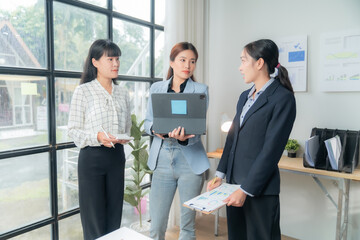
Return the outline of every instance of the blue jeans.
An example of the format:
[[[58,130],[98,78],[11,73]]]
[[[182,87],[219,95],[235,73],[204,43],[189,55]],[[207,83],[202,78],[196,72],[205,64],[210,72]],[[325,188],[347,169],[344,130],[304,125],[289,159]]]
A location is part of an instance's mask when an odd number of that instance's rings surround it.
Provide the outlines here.
[[[178,187],[180,198],[181,217],[180,220],[180,231],[179,240],[187,240],[196,239],[195,232],[195,211],[182,206],[184,202],[200,194],[203,182],[203,174],[198,175],[193,173],[190,168],[179,147],[178,143],[172,139],[165,139],[161,148],[156,167],[153,173],[152,183],[150,193],[150,212],[151,222],[150,237],[156,240],[161,240],[165,239],[165,232],[166,232],[170,209],[177,186]]]

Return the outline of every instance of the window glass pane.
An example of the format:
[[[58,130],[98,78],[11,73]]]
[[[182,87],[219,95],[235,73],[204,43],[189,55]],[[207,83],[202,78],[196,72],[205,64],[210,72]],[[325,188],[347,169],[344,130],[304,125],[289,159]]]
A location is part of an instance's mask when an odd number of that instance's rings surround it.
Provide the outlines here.
[[[14,88],[14,104],[16,105],[20,105],[22,103],[21,88]]]
[[[5,1],[1,2],[0,17],[0,66],[33,68],[46,68],[46,32],[45,27],[44,0],[40,0],[36,1],[33,0],[29,1],[13,1],[5,3]]]
[[[95,5],[97,6],[104,7],[106,8],[107,6],[107,0],[78,0],[80,1]]]
[[[24,108],[25,118],[25,123],[29,124],[30,122],[31,124],[31,114],[30,110],[31,110],[29,106],[25,106]]]
[[[56,101],[55,104],[56,112],[55,110],[56,116],[56,139],[57,143],[70,142],[73,140],[67,137],[67,130],[68,118],[70,107],[72,96],[75,89],[80,83],[80,79],[62,78],[55,78],[55,97]]]
[[[76,240],[83,239],[83,235],[80,217],[80,213],[76,215],[72,216],[62,220],[59,223],[59,239],[62,240]]]
[[[32,76],[0,75],[0,151],[48,144],[48,114],[47,107],[46,78],[42,77]]]
[[[54,8],[54,35],[55,67],[56,69],[82,71],[83,69],[83,64],[87,55],[89,48],[93,41],[100,38],[107,38],[107,19],[105,15],[100,14],[79,8],[65,4],[60,3],[55,1],[53,4]]]
[[[22,108],[20,107],[15,107],[15,115],[16,125],[21,125],[23,123],[22,114]]]
[[[159,25],[164,25],[165,17],[165,0],[155,0],[155,23]]]
[[[78,190],[78,182],[77,169],[79,149],[77,148],[68,149],[57,151],[57,160],[58,194],[58,208],[60,213],[79,207]]]
[[[51,214],[50,209],[51,204],[49,200],[50,196],[49,183],[49,153],[42,153],[40,154],[36,154],[0,160],[0,211],[1,215],[0,220],[0,234],[19,227],[50,217]],[[35,240],[39,238],[31,238]]]
[[[47,240],[51,239],[51,226],[48,225],[38,229],[36,229],[26,233],[13,238],[10,239],[12,240],[35,240],[33,239],[40,240]]]
[[[155,34],[155,77],[162,78],[167,77],[163,75],[166,73],[164,67],[164,32],[162,31],[157,31],[156,29]]]
[[[130,0],[132,1],[126,0],[113,0],[113,4],[114,10],[127,15],[148,21],[150,21],[150,0]]]
[[[146,112],[147,108],[147,103],[148,101],[150,84],[146,82],[140,82],[122,81],[118,81],[119,85],[125,87],[128,91],[130,97],[130,101],[132,112],[130,113],[135,114],[136,114],[138,120],[141,121],[145,119]]]
[[[120,81],[119,84],[127,89],[129,93],[132,112],[131,113],[136,115],[138,122],[144,121],[145,117],[147,108],[149,93],[150,84],[146,82],[136,82],[124,81]],[[132,149],[127,143],[124,147],[125,154],[127,161],[126,160],[125,178],[127,179],[131,178],[131,171],[130,169],[133,163],[133,156],[131,155]],[[144,179],[143,183],[149,182],[151,180],[148,174]],[[150,139],[146,138],[147,143],[149,147],[149,140]]]
[[[113,23],[114,27],[113,32],[113,36],[114,42],[118,44],[122,52],[122,55],[120,59],[120,65],[119,74],[125,75],[142,76],[150,76],[150,61],[149,56],[150,52],[149,47],[150,30],[149,28],[117,19],[114,19]]]

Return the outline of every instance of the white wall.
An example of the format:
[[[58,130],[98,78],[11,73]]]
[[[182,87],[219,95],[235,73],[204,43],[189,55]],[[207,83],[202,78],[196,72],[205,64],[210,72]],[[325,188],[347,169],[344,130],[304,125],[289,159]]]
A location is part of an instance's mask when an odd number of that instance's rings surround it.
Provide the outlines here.
[[[240,63],[240,54],[244,45],[260,38],[268,38],[272,39],[282,37],[300,35],[308,35],[308,55],[307,92],[296,93],[297,109],[297,116],[291,136],[299,140],[303,147],[313,127],[360,130],[360,92],[325,93],[320,91],[320,61],[319,49],[320,34],[328,32],[336,32],[348,29],[360,29],[360,0],[305,0],[301,1],[275,0],[270,1],[266,0],[210,0],[208,8],[208,52],[206,80],[210,90],[209,126],[207,150],[212,151],[220,147],[220,128],[221,114],[226,113],[229,117],[233,118],[237,101],[240,93],[251,86],[244,84],[238,68]],[[282,173],[281,198],[281,225],[283,234],[300,239],[335,239],[336,209],[324,195],[321,190],[310,177],[297,175],[289,173]],[[348,239],[360,239],[360,182],[352,182],[350,194],[350,209]],[[328,179],[324,184],[328,187],[335,200],[337,200],[337,189]]]

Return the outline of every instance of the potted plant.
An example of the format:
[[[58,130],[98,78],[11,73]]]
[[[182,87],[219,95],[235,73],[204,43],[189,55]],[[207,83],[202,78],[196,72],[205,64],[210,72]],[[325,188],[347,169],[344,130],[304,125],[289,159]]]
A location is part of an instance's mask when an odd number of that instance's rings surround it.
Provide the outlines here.
[[[144,121],[140,123],[137,122],[136,115],[132,114],[131,119],[132,120],[131,135],[134,139],[129,144],[133,150],[131,153],[134,157],[133,162],[131,169],[131,178],[126,178],[126,185],[124,193],[124,200],[130,204],[130,205],[134,206],[139,214],[139,223],[133,223],[131,227],[135,230],[139,232],[146,231],[149,229],[148,223],[142,220],[142,216],[141,201],[145,195],[149,192],[149,189],[143,190],[141,186],[141,183],[146,174],[151,174],[152,172],[147,165],[148,156],[146,140],[143,136],[145,131],[140,129],[143,125]]]
[[[296,157],[296,153],[297,151],[300,147],[300,145],[297,140],[293,139],[288,139],[287,143],[285,147],[285,151],[286,149],[288,153],[288,157],[294,158]]]

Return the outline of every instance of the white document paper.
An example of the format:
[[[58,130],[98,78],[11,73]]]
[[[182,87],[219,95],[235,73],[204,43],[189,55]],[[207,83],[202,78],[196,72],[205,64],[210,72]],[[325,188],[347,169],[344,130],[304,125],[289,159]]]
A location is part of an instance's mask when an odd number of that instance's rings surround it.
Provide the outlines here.
[[[226,203],[222,201],[224,200],[237,190],[240,189],[240,185],[236,185],[225,183],[223,183],[223,184],[216,188],[208,192],[206,192],[184,203],[184,206],[191,208],[195,210],[200,211],[204,213],[210,213],[215,210],[225,205],[226,205]]]
[[[322,34],[320,38],[320,62],[321,64],[319,69],[321,73],[320,81],[319,81],[321,89],[326,92],[337,92],[348,91],[352,92],[356,91],[360,91],[360,28],[352,29],[329,33]]]
[[[307,91],[307,35],[302,35],[298,36],[292,36],[275,39],[275,41],[279,49],[279,63],[287,69],[290,81],[295,92],[303,92]]]
[[[318,135],[314,135],[314,136],[305,141],[305,159],[310,166],[313,167],[314,167],[317,153],[319,149],[319,137]]]
[[[338,170],[338,165],[340,157],[341,149],[341,143],[340,138],[337,134],[335,137],[325,140],[325,144],[327,149],[328,155],[332,169],[337,170]]]
[[[139,233],[133,230],[126,227],[121,227],[121,228],[110,233],[97,239],[98,240],[140,240],[150,240],[152,239]]]

